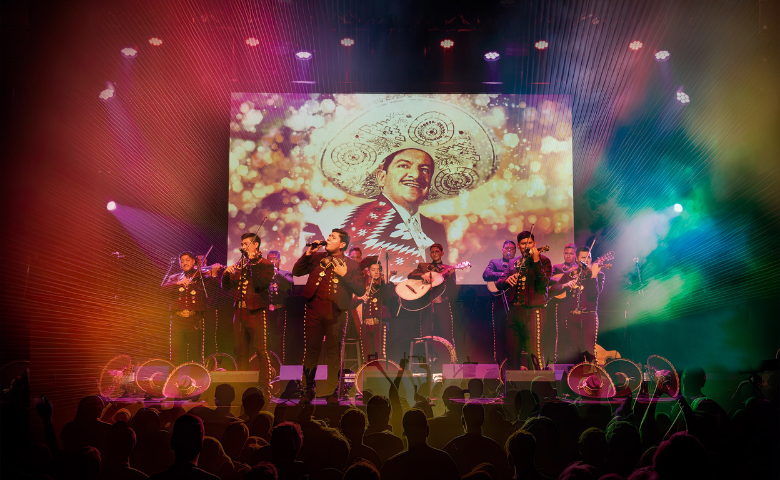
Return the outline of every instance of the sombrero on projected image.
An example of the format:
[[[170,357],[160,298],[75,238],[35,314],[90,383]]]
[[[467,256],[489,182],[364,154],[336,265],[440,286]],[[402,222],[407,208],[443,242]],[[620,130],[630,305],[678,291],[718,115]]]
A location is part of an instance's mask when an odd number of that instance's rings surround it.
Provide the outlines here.
[[[595,398],[612,398],[616,393],[615,387],[609,375],[600,366],[588,362],[584,362],[574,366],[569,372],[567,379],[567,384],[575,393],[584,397]]]
[[[398,151],[412,148],[424,151],[433,158],[435,166],[427,203],[453,197],[484,184],[495,172],[500,161],[492,133],[477,118],[455,105],[436,99],[424,97],[406,97],[392,99],[373,105],[340,122],[343,127],[326,145],[321,158],[321,167],[324,175],[337,186],[350,194],[365,198],[373,198],[381,193],[375,174],[387,156]]]

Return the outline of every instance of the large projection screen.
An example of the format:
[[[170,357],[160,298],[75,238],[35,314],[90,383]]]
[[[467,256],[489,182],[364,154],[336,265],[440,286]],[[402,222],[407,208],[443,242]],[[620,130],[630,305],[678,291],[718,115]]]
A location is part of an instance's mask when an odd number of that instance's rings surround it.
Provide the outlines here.
[[[364,258],[376,254],[394,273],[393,280],[402,280],[421,261],[428,261],[427,248],[435,242],[445,245],[445,263],[454,264],[469,260],[474,267],[457,272],[460,284],[483,284],[481,273],[491,258],[499,258],[502,243],[533,226],[538,245],[548,245],[556,261],[565,244],[573,240],[572,161],[572,116],[569,96],[553,95],[447,94],[319,94],[231,93],[228,262],[239,260],[240,234],[253,231],[268,216],[260,232],[263,254],[275,249],[281,253],[282,268],[290,271],[310,240],[326,237],[333,228],[343,228],[352,236],[350,245],[362,248]]]

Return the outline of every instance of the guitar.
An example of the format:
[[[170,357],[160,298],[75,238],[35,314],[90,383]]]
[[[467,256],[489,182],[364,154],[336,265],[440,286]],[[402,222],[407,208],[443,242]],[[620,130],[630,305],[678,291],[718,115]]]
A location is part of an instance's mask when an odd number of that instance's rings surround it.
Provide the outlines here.
[[[558,284],[565,277],[570,278],[570,280],[576,279],[576,274],[579,270],[579,265],[565,272],[551,276],[551,280]],[[598,257],[595,263],[598,263],[602,269],[608,269],[612,268],[612,264],[606,263],[614,259],[614,251],[608,251],[605,255]],[[568,290],[563,290],[561,294],[555,296],[555,298],[560,299],[566,298],[568,294]]]
[[[396,285],[395,290],[404,308],[411,311],[419,310],[428,306],[434,300],[442,295],[446,288],[444,281],[444,274],[430,270],[431,277],[430,281],[419,279],[408,279]],[[470,262],[465,261],[449,268],[452,270],[457,270],[471,267]]]
[[[504,291],[500,289],[495,281],[488,281],[486,284],[489,292],[494,296],[504,295]],[[537,250],[541,253],[549,251],[549,246],[540,246]],[[506,263],[509,269],[508,262],[504,262]]]

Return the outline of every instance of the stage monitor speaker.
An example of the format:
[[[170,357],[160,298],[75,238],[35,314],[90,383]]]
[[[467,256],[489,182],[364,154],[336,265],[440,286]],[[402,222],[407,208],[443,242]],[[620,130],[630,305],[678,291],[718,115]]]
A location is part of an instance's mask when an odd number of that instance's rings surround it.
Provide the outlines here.
[[[202,399],[206,400],[209,405],[215,405],[215,391],[218,386],[222,384],[230,384],[235,389],[235,398],[232,403],[233,406],[240,406],[242,397],[247,388],[259,386],[259,371],[215,371],[210,373],[211,377],[211,384],[201,397]],[[266,398],[266,404],[271,400]]]
[[[531,391],[532,382],[538,378],[548,381],[550,386],[549,390],[552,390],[552,395],[554,396],[557,385],[555,383],[556,376],[554,371],[550,370],[505,370],[507,390],[513,389],[519,392],[523,390],[527,390]]]
[[[491,378],[499,379],[499,364],[444,364],[442,367],[442,374],[445,379],[469,379],[476,378],[480,379]]]

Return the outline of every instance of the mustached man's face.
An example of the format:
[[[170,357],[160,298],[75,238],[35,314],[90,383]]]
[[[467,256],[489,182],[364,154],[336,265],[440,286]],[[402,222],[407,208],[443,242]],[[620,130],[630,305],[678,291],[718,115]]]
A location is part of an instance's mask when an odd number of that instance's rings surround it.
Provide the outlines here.
[[[192,269],[195,264],[196,260],[188,255],[184,255],[180,257],[180,265],[183,272],[188,272]]]
[[[424,151],[413,149],[406,149],[395,156],[386,170],[380,170],[377,174],[377,181],[383,193],[387,198],[400,205],[414,215],[419,206],[427,199],[434,170],[434,164],[432,158]]]

